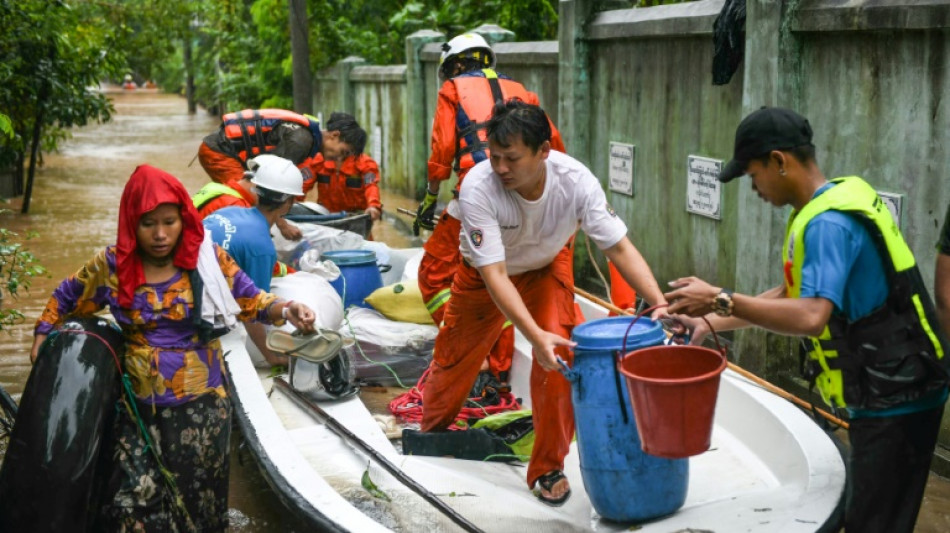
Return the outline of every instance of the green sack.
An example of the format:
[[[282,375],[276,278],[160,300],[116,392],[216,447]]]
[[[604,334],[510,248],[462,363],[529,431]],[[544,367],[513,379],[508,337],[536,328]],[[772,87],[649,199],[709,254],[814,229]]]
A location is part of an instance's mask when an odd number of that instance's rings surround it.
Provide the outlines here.
[[[473,424],[471,428],[484,428],[502,439],[505,443],[521,461],[526,461],[530,458],[535,440],[535,435],[531,410],[520,410],[518,411],[508,411],[491,415],[480,420]]]

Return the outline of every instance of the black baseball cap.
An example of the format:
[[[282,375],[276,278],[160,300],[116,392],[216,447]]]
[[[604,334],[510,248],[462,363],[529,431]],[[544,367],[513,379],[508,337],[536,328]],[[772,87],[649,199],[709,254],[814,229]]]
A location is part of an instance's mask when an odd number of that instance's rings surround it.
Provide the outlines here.
[[[737,128],[735,138],[734,155],[717,178],[724,183],[745,174],[749,161],[766,155],[775,150],[784,150],[812,144],[812,129],[807,119],[792,110],[776,107],[763,107],[744,118]]]

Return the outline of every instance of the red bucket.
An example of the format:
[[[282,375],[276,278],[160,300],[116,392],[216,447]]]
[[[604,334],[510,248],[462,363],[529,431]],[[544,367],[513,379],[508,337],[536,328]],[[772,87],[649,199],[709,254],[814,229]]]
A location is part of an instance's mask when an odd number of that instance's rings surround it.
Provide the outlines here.
[[[682,458],[700,454],[709,449],[721,373],[727,366],[727,360],[721,353],[711,349],[695,346],[664,345],[639,349],[626,354],[620,363],[620,371],[625,376],[643,451],[651,455],[667,458]]]

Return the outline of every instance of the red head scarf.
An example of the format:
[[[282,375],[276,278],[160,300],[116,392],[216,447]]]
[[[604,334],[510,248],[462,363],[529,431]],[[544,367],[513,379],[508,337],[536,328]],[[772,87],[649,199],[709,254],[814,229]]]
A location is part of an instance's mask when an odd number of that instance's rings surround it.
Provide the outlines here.
[[[141,216],[163,204],[178,204],[181,208],[182,230],[172,263],[182,269],[191,270],[196,268],[199,248],[204,238],[204,229],[200,218],[185,188],[177,178],[166,172],[148,165],[140,165],[134,171],[125,187],[120,201],[118,231],[116,246],[117,271],[120,307],[131,307],[134,291],[145,282],[144,272],[138,250],[136,232]]]

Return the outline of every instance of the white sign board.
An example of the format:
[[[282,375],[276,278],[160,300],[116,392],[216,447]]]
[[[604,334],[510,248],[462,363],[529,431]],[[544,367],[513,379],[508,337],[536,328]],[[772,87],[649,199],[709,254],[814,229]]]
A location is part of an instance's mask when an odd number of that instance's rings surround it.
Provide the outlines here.
[[[371,156],[381,168],[382,166],[382,131],[380,126],[376,126],[373,131],[372,138],[372,151]]]
[[[901,194],[877,191],[879,195],[890,212],[895,222],[899,229],[901,228],[902,213],[903,195]]]
[[[634,178],[635,146],[631,144],[627,144],[615,142],[610,142],[609,157],[609,187],[611,191],[633,196],[634,194]]]
[[[721,208],[721,184],[718,180],[718,176],[722,169],[723,164],[722,160],[718,160],[696,156],[688,156],[687,191],[687,203],[686,208],[688,212],[701,215],[718,220],[722,219]]]

